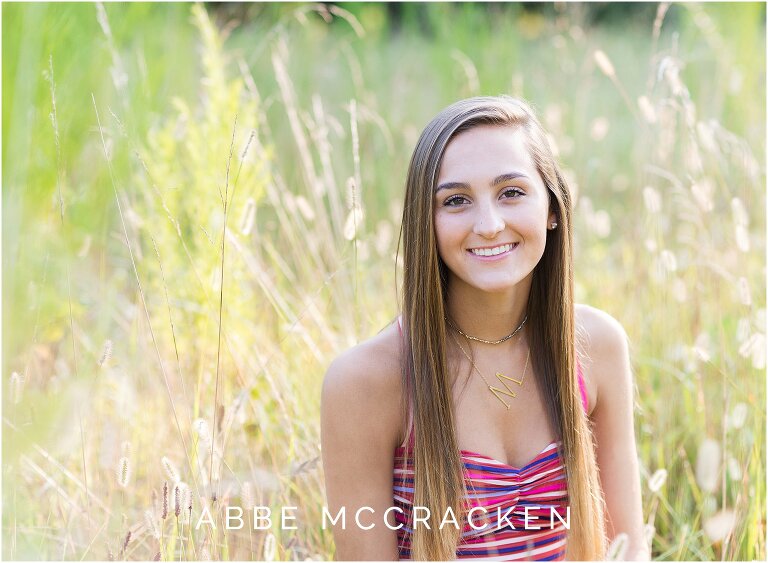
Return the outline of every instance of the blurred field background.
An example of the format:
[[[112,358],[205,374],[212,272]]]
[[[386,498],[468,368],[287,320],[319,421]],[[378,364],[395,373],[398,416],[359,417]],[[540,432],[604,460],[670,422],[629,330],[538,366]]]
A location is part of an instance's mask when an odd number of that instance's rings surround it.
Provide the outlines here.
[[[406,169],[418,133],[438,110],[463,96],[506,93],[525,97],[539,110],[578,198],[575,217],[577,298],[616,316],[630,335],[637,390],[636,424],[647,534],[656,560],[765,560],[765,474],[765,4],[302,4],[6,4],[2,5],[3,335],[3,558],[8,559],[331,559],[332,533],[322,529],[323,481],[319,455],[319,392],[323,374],[334,355],[383,328],[398,312],[396,252]],[[226,506],[297,506],[296,530],[281,530],[277,513],[270,531],[254,530],[247,514],[244,530],[222,530]],[[193,530],[204,507],[219,525]]]

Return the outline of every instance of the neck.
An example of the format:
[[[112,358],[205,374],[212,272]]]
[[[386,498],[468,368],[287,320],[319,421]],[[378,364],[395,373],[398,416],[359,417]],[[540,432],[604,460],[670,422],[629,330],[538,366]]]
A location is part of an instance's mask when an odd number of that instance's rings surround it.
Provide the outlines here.
[[[449,282],[447,294],[447,315],[457,327],[470,336],[486,340],[495,341],[507,336],[520,326],[525,317],[532,278],[530,276],[505,292],[483,292],[454,279]]]

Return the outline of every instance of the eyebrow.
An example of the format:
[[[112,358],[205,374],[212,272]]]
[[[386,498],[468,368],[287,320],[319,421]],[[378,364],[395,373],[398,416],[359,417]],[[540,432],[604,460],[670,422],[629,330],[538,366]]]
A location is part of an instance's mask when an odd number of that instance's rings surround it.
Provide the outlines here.
[[[505,173],[498,176],[492,181],[491,185],[495,185],[518,178],[528,178],[528,176],[521,172],[508,172],[510,173]],[[470,185],[460,182],[445,182],[438,185],[435,190],[435,193],[445,189],[469,189]]]

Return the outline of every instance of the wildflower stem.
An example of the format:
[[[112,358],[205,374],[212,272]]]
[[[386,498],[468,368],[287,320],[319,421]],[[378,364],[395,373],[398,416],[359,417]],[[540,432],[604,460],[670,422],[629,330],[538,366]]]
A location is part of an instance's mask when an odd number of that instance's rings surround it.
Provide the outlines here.
[[[217,419],[219,403],[218,400],[221,364],[221,347],[222,335],[223,313],[224,274],[226,241],[227,229],[229,178],[231,162],[234,149],[234,143],[237,124],[237,115],[235,115],[229,154],[227,162],[223,208],[224,217],[223,226],[223,232],[221,246],[221,257],[219,299],[216,373],[215,380],[213,424],[211,445],[209,482],[213,492],[214,480],[214,476],[213,472],[215,447],[217,432]],[[214,499],[218,498],[218,479],[216,479],[216,490],[214,493]]]

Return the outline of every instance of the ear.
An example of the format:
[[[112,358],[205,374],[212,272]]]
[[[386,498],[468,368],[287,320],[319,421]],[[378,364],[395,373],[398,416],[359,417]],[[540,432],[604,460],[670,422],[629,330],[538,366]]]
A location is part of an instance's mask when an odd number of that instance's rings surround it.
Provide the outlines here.
[[[554,211],[549,214],[549,216],[547,222],[547,229],[550,229],[552,223],[557,223],[558,221],[556,213]]]
[[[551,230],[552,223],[559,223],[558,218],[555,209],[555,205],[553,205],[554,194],[552,189],[547,189],[548,203],[549,214],[546,225],[547,230]]]

